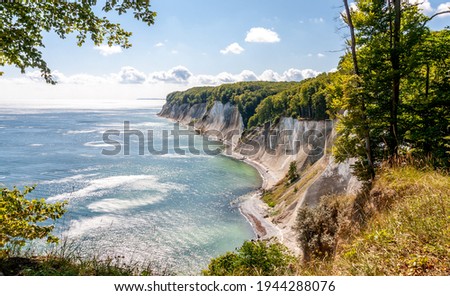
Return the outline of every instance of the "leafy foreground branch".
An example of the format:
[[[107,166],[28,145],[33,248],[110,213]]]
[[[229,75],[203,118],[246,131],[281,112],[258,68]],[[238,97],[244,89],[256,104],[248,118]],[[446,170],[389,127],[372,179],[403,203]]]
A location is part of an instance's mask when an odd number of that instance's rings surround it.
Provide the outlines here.
[[[48,220],[55,221],[63,216],[66,211],[65,206],[67,202],[58,202],[54,204],[49,204],[43,199],[36,199],[30,200],[26,198],[26,195],[33,191],[35,187],[26,187],[23,192],[16,188],[12,190],[5,188],[0,188],[1,192],[0,207],[0,258],[4,258],[21,249],[29,241],[37,239],[46,239],[48,243],[57,243],[59,239],[52,235],[51,233],[54,228],[54,225],[43,224]]]
[[[53,32],[62,39],[75,32],[78,46],[82,46],[88,38],[96,45],[100,45],[105,42],[109,46],[118,45],[125,49],[131,47],[129,40],[132,34],[122,28],[120,24],[115,23],[95,12],[97,1],[87,0],[81,1],[2,1],[0,8],[0,56],[0,66],[13,65],[18,67],[23,74],[28,67],[39,69],[43,78],[49,83],[55,84],[56,82],[53,78],[41,51],[41,47],[45,47],[43,32]],[[156,13],[150,9],[150,1],[139,1],[125,0],[121,1],[106,0],[102,9],[105,14],[112,11],[119,15],[132,11],[133,17],[149,26],[154,24]],[[4,73],[0,72],[0,76]]]
[[[118,276],[141,275],[173,275],[167,267],[162,267],[154,263],[128,262],[122,257],[104,258],[104,256],[96,256],[86,257],[76,242],[70,243],[66,240],[59,244],[59,239],[52,234],[54,227],[49,221],[55,221],[63,216],[66,211],[66,202],[50,204],[43,199],[26,199],[27,194],[33,191],[35,187],[26,187],[23,192],[16,188],[12,190],[1,188],[0,209],[0,273],[6,275],[35,275],[52,276],[61,275]],[[46,249],[47,254],[37,256],[23,251],[23,247],[28,243],[38,239],[44,239],[54,247]]]

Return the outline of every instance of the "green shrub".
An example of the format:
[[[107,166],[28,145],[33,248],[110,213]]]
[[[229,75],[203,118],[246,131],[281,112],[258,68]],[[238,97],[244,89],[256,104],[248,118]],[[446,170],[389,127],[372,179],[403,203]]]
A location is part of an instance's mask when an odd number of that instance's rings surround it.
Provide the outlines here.
[[[304,253],[304,260],[307,261],[313,258],[322,259],[330,258],[334,254],[336,246],[336,237],[339,230],[340,215],[341,215],[338,202],[331,202],[328,200],[332,197],[323,199],[317,207],[301,207],[298,212],[296,225],[297,237],[300,246]]]
[[[289,183],[288,183],[289,185],[292,184],[299,179],[299,176],[296,161],[295,163],[294,161],[290,163],[289,169],[287,174],[287,178]]]
[[[203,270],[203,274],[209,276],[261,276],[290,275],[294,273],[295,259],[285,246],[277,242],[273,243],[262,241],[247,241],[235,252],[229,252],[224,255],[218,257],[211,260],[207,270]]]

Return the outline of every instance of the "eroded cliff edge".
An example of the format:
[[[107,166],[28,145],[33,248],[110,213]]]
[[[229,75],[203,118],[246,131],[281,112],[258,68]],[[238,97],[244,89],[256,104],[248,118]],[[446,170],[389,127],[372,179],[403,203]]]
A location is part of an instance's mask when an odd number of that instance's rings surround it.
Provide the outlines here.
[[[245,129],[242,117],[237,107],[229,103],[224,104],[216,100],[213,104],[202,103],[190,105],[186,104],[166,103],[158,115],[192,126],[195,130],[216,137],[227,145],[224,154],[243,160],[255,166],[260,172],[264,180],[263,190],[277,195],[277,202],[270,207],[259,199],[260,195],[244,202],[243,211],[254,227],[258,235],[263,238],[271,236],[276,236],[296,253],[300,252],[297,246],[294,228],[298,209],[302,206],[314,207],[320,201],[321,197],[326,195],[353,194],[360,188],[360,184],[351,173],[351,160],[344,163],[336,163],[330,153],[335,134],[333,121],[329,120],[316,121],[310,120],[299,120],[291,118],[282,117],[275,123],[269,123],[250,129]],[[286,181],[285,177],[292,162],[295,162],[298,169],[299,179],[291,184]]]

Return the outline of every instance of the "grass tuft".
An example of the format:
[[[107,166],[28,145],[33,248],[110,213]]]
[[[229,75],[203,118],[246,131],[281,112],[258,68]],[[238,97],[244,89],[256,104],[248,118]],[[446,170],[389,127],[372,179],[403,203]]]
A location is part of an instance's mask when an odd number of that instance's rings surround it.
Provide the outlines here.
[[[352,240],[347,241],[335,258],[332,273],[342,275],[450,275],[450,176],[434,171],[420,170],[408,166],[391,169],[385,169],[377,180],[371,192],[371,217],[361,232]]]
[[[122,256],[109,257],[101,256],[86,256],[77,242],[70,242],[66,239],[63,239],[60,244],[48,249],[46,255],[33,255],[33,252],[29,250],[24,253],[17,253],[9,257],[0,258],[0,271],[3,275],[12,276],[20,275],[27,276],[149,276],[156,275],[160,276],[171,275],[176,275],[169,268],[156,263],[149,262],[145,263],[141,262],[132,262],[126,259]]]

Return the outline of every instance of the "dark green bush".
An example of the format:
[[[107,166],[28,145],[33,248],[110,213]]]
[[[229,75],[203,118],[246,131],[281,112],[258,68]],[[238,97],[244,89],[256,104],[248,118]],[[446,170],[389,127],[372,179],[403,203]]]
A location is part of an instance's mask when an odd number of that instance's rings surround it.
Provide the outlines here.
[[[216,258],[212,259],[207,269],[203,271],[203,274],[209,276],[269,276],[290,275],[294,273],[295,259],[285,246],[277,242],[274,243],[262,241],[247,241],[235,252],[230,252]]]

